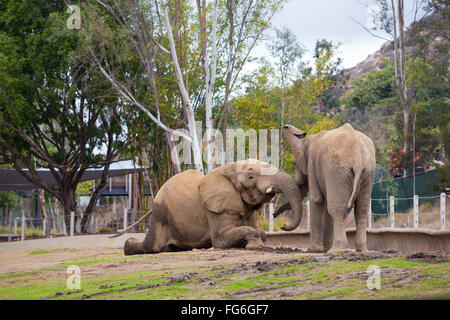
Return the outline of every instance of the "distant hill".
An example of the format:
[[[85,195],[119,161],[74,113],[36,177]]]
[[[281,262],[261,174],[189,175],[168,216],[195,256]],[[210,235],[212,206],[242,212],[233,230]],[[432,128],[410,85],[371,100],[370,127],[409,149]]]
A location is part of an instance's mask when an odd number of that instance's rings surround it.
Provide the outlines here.
[[[379,50],[374,53],[370,55],[364,60],[353,67],[344,70],[344,74],[349,76],[348,80],[350,82],[373,70],[381,70],[383,67],[383,58],[394,59],[393,45],[393,41],[388,41],[383,44]]]
[[[435,28],[436,25],[442,23],[442,21],[437,21],[439,17],[433,15],[431,16],[427,16],[409,27],[406,34],[406,50],[407,54],[412,52],[412,50],[414,43],[410,34],[416,26],[422,29],[422,34],[426,33],[434,38],[430,45],[426,50],[428,58],[435,59],[437,55],[436,49],[441,42],[445,41],[449,41],[448,36],[448,30],[446,31],[439,28]],[[383,58],[394,60],[394,46],[393,41],[386,41],[381,47],[381,48],[374,53],[370,55],[364,60],[353,67],[344,70],[344,74],[349,77],[348,85],[349,87],[351,81],[373,70],[379,70],[383,68]],[[367,37],[370,37],[369,33]]]

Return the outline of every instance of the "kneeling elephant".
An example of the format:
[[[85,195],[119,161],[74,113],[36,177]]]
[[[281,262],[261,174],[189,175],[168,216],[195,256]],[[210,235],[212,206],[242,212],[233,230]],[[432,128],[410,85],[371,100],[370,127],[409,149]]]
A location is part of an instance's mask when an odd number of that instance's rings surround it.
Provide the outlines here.
[[[294,178],[271,165],[257,160],[249,159],[221,166],[213,170],[206,175],[194,170],[190,170],[177,174],[166,182],[155,197],[147,233],[143,242],[130,237],[126,242],[124,248],[125,255],[152,253],[167,251],[174,251],[213,247],[218,248],[243,247],[255,247],[264,245],[265,237],[264,231],[256,228],[256,218],[255,210],[265,203],[271,200],[276,193],[284,193],[294,213],[293,221],[289,225],[284,226],[284,230],[294,230],[300,222],[302,214],[301,209],[301,196]]]

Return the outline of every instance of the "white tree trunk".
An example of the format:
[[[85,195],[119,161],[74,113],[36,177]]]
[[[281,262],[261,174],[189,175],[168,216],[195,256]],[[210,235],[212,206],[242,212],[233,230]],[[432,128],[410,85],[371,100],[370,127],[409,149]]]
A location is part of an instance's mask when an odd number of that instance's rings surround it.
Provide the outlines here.
[[[214,12],[211,39],[212,46],[211,53],[211,60],[210,60],[206,49],[208,41],[206,35],[206,31],[203,35],[201,29],[201,39],[203,43],[204,50],[202,50],[203,56],[203,65],[205,76],[205,107],[206,129],[206,142],[207,172],[211,171],[214,167],[214,147],[213,124],[212,110],[213,106],[213,94],[215,85],[217,58],[217,49],[216,45],[217,41],[217,28],[218,6],[218,1],[214,0]],[[206,16],[206,11],[202,13]],[[204,22],[206,25],[206,18]],[[200,7],[199,12],[200,14]]]
[[[201,141],[199,141],[196,130],[194,113],[192,107],[191,102],[184,84],[183,78],[179,64],[174,40],[171,25],[169,19],[167,7],[169,3],[165,4],[163,0],[162,0],[161,5],[163,10],[164,22],[167,29],[168,37],[170,45],[170,51],[176,75],[177,79],[178,86],[180,91],[183,102],[185,108],[188,121],[188,128],[190,136],[192,140],[192,147],[194,159],[195,168],[200,171],[203,171],[202,154],[200,145]]]

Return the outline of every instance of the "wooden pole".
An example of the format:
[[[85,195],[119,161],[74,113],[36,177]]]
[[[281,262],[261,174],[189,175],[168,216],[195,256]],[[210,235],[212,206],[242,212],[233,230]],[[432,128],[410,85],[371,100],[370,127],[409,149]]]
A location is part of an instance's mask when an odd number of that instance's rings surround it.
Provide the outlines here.
[[[9,213],[8,228],[8,241],[9,243],[12,239],[11,235],[12,233],[12,212]]]
[[[274,209],[274,205],[271,201],[271,203],[269,203],[269,232],[273,232],[273,217]]]
[[[394,196],[390,196],[390,207],[389,222],[389,226],[390,228],[394,228],[395,226],[395,220],[394,216],[395,212],[395,205]]]
[[[25,227],[26,229],[25,220],[25,216],[23,213],[21,223],[21,241],[24,241],[25,239]]]
[[[416,230],[419,226],[419,199],[418,195],[414,195],[414,227]]]
[[[446,195],[445,193],[441,193],[440,202],[440,230],[445,230],[445,226],[446,222],[445,220],[446,210],[445,205],[446,207]]]
[[[75,227],[74,223],[75,218],[74,211],[71,211],[70,222],[70,236],[73,237],[74,235],[74,227]]]
[[[124,214],[123,221],[124,229],[127,228],[128,224],[128,209],[126,208],[124,208]]]
[[[307,211],[306,209],[307,217],[307,230],[310,230],[310,201],[308,200],[306,201],[306,205]]]

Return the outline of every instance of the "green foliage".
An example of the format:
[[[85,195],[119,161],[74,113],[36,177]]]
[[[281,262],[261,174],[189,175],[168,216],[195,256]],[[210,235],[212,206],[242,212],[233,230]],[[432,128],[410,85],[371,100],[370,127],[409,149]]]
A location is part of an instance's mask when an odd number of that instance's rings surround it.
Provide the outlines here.
[[[94,187],[94,180],[89,180],[91,181],[86,181],[82,182],[77,185],[76,194],[79,196],[87,196],[92,194]]]
[[[415,135],[415,151],[419,155],[415,166],[421,166],[431,165],[433,159],[441,159],[448,154],[450,146],[449,140],[450,128],[449,102],[450,86],[446,80],[449,75],[448,70],[443,70],[441,65],[435,62],[424,59],[408,59],[407,64],[409,85],[414,88],[415,96],[410,108],[411,121]],[[354,121],[357,127],[364,128],[372,138],[382,137],[377,139],[377,163],[383,163],[389,149],[403,149],[403,113],[395,86],[393,62],[385,58],[383,70],[374,70],[352,82],[353,90],[348,90],[341,100],[345,110],[340,118]],[[408,149],[401,166],[405,168],[412,168],[413,151]]]
[[[3,219],[9,219],[9,215],[12,210],[20,208],[19,204],[19,200],[20,198],[16,193],[7,191],[0,191],[0,213],[2,213]],[[7,220],[3,222],[7,223]]]
[[[275,91],[271,84],[271,76],[273,76],[273,70],[270,66],[266,65],[261,67],[243,80],[249,82],[245,94],[239,96],[233,100],[233,115],[237,124],[244,129],[272,129],[277,128],[279,123],[278,110],[278,106],[280,102],[279,92]]]
[[[245,91],[233,99],[232,120],[234,124],[245,129],[277,129],[281,127],[282,113],[282,105],[284,105],[284,123],[296,126],[312,134],[328,129],[332,129],[338,126],[339,122],[333,119],[323,112],[318,111],[315,107],[320,101],[324,92],[330,88],[333,82],[332,78],[336,69],[336,54],[337,46],[325,41],[318,44],[316,55],[312,63],[314,67],[308,68],[306,62],[300,60],[301,56],[300,46],[296,45],[295,38],[286,30],[278,31],[279,41],[271,45],[272,55],[278,59],[273,66],[267,59],[262,59],[257,70],[243,78],[245,85]],[[289,148],[283,148],[283,169],[291,173],[295,172],[292,166],[292,154]],[[285,58],[289,56],[292,59],[299,59],[297,62]],[[293,81],[289,81],[289,77],[294,77]],[[284,142],[282,135],[280,135],[282,143]],[[298,67],[297,71],[291,71]],[[278,81],[281,77],[282,81]]]
[[[345,95],[341,99],[341,103],[347,108],[355,108],[365,116],[365,113],[373,108],[384,107],[387,101],[384,99],[390,99],[395,96],[396,92],[394,73],[394,67],[392,61],[385,59],[384,62],[385,68],[381,70],[373,70],[362,77],[354,80],[352,83],[353,90],[347,91]]]
[[[18,209],[19,207],[18,202],[20,197],[15,193],[14,192],[4,191],[0,191],[0,208]]]
[[[437,172],[436,181],[431,183],[430,187],[437,191],[445,192],[449,192],[450,190],[449,188],[450,184],[450,161],[446,161],[443,165],[437,165]]]

